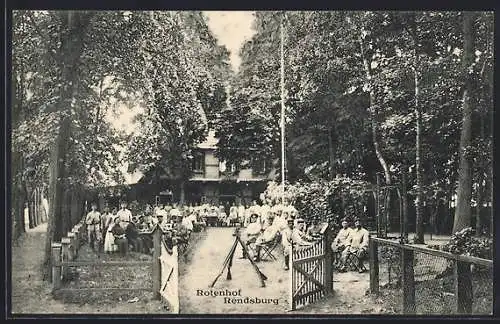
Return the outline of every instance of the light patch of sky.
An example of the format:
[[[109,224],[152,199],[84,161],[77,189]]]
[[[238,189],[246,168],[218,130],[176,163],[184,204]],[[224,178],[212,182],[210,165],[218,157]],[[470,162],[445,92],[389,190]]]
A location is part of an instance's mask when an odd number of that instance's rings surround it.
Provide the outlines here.
[[[252,37],[255,32],[252,28],[252,24],[254,20],[254,11],[204,11],[203,13],[208,17],[208,26],[217,39],[220,45],[225,45],[230,52],[230,61],[234,71],[237,71],[241,63],[241,59],[239,55],[239,51],[243,44]]]

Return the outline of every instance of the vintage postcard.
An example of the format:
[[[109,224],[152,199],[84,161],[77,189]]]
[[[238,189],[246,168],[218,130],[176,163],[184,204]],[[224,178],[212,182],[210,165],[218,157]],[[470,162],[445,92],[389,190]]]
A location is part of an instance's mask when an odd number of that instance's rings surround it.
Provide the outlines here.
[[[494,307],[493,270],[493,130],[494,12],[488,11],[388,11],[308,10],[300,11],[29,10],[14,9],[9,12],[10,109],[12,137],[10,160],[11,316],[46,314],[97,314],[165,316],[235,315],[250,316],[259,314],[289,316],[322,315],[431,315],[492,316]]]

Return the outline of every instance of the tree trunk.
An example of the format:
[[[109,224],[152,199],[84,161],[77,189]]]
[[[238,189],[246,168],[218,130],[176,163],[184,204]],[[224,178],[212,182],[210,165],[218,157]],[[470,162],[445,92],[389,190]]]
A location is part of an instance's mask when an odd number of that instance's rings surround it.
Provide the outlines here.
[[[183,180],[181,180],[180,185],[180,204],[183,205],[184,205],[185,201],[185,181]]]
[[[24,212],[26,197],[25,186],[22,179],[23,167],[23,155],[19,148],[12,146],[11,149],[12,154],[11,175],[12,192],[11,194],[12,218],[13,224],[12,239],[15,240],[21,236],[25,231]],[[15,129],[24,118],[22,107],[23,95],[24,97],[23,88],[24,78],[22,77],[24,73],[23,68],[22,61],[18,61],[13,67],[11,77],[12,109],[11,113],[12,121],[12,129]],[[20,19],[24,19],[22,15]]]
[[[35,227],[36,227],[37,224],[36,223],[34,209],[34,190],[31,188],[27,190],[28,196],[28,206],[29,224],[29,228],[31,229]]]
[[[335,177],[334,157],[333,142],[332,136],[333,128],[334,127],[329,127],[328,132],[328,138],[329,158],[329,172],[330,178],[332,181]]]
[[[471,77],[468,71],[474,61],[474,12],[465,11],[463,14],[464,44],[463,61],[463,72],[465,76],[465,82],[463,94],[462,116],[463,114],[459,151],[460,157],[458,186],[457,191],[457,202],[454,219],[453,228],[454,233],[470,226],[471,224],[471,206],[472,184],[472,171],[469,151],[471,144],[471,139],[472,123],[471,116],[472,112],[471,99],[473,88]]]
[[[365,49],[363,41],[361,37],[359,39],[361,54],[362,59],[365,72],[366,80],[369,86],[369,109],[371,120],[372,134],[372,138],[377,158],[384,171],[385,185],[391,185],[391,176],[389,168],[382,154],[380,147],[378,136],[378,107],[376,103],[376,99],[375,92],[373,89],[371,68],[367,58],[365,54]],[[390,194],[385,196],[386,198],[384,205],[386,207],[384,211],[386,217],[379,217],[385,219],[385,228],[384,233],[388,232],[387,231],[387,219],[389,219],[389,215],[391,203]]]
[[[403,212],[402,210],[403,216],[403,225],[402,223],[403,228],[402,233],[403,231],[403,236],[405,240],[405,242],[408,242],[408,203],[407,182],[407,165],[403,165],[402,180],[402,204]]]
[[[477,168],[477,179],[476,198],[475,221],[475,226],[476,236],[481,236],[483,231],[483,224],[482,213],[484,201],[485,189],[485,176],[487,161],[485,161],[484,155],[480,154],[479,168]],[[480,138],[482,143],[486,143],[484,124],[484,117],[481,112],[480,119]]]
[[[59,102],[56,106],[57,112],[63,113],[61,119],[58,133],[51,147],[50,162],[49,200],[50,214],[45,245],[45,258],[42,271],[43,278],[47,280],[50,273],[51,243],[60,240],[63,234],[62,221],[64,216],[62,210],[64,187],[64,179],[66,175],[65,165],[67,156],[68,140],[71,129],[71,119],[68,113],[75,108],[75,95],[78,88],[78,70],[81,56],[83,51],[84,39],[92,14],[93,13],[68,11],[59,13],[62,17],[61,36],[61,46],[58,55],[60,57],[61,81],[63,85],[60,94]]]
[[[11,203],[13,213],[12,217],[13,223],[12,239],[15,240],[21,236],[25,232],[24,213],[25,204],[26,198],[26,194],[24,185],[21,181],[20,177],[14,178],[22,172],[22,157],[21,153],[13,150],[12,169],[11,173],[12,177],[11,183],[13,184],[12,188]]]
[[[422,180],[422,162],[421,160],[422,156],[421,147],[422,149],[421,140],[421,131],[422,115],[421,110],[419,104],[419,82],[418,71],[415,65],[414,70],[415,94],[415,103],[416,125],[416,162],[415,160],[416,168],[416,183],[417,189],[416,196],[416,202],[415,206],[416,210],[416,228],[415,243],[420,244],[424,244],[424,227],[422,207],[423,207]],[[416,60],[416,49],[414,53]]]

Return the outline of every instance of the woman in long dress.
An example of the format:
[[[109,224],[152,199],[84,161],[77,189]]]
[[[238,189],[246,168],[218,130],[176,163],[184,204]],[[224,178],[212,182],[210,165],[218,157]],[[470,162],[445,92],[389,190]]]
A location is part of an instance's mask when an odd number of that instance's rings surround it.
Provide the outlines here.
[[[113,215],[112,215],[108,221],[106,233],[104,241],[104,252],[107,253],[112,253],[117,251],[118,249],[117,245],[115,245],[114,238],[114,236],[111,231],[115,224],[114,220],[119,216]]]

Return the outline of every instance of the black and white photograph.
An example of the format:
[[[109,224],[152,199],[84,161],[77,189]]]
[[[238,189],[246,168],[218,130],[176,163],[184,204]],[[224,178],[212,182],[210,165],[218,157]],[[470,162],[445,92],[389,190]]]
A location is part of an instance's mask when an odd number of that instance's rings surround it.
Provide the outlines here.
[[[494,76],[494,11],[442,10],[123,10],[39,10],[15,9],[10,11],[7,82],[10,137],[7,155],[10,167],[6,244],[10,250],[10,317],[40,315],[108,315],[156,317],[259,315],[295,317],[318,315],[369,317],[375,315],[490,317],[494,314],[494,188],[493,184]]]

